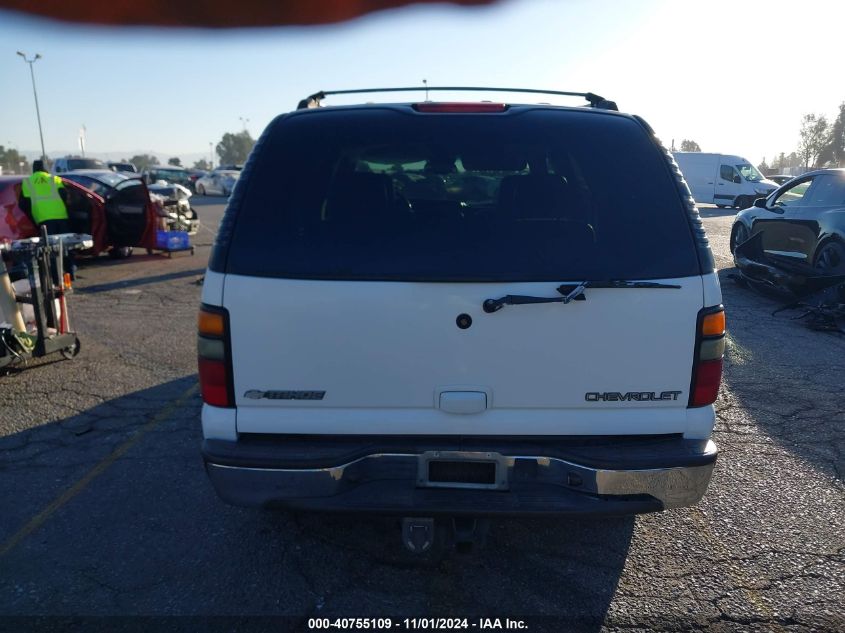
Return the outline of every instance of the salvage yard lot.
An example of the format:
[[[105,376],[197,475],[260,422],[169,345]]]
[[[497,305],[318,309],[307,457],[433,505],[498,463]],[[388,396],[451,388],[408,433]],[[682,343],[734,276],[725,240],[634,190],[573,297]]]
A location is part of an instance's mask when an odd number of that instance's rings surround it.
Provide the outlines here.
[[[771,316],[780,303],[736,286],[727,276],[733,267],[727,248],[732,212],[707,207],[703,213],[722,279],[730,342],[715,438],[721,452],[711,487],[698,506],[648,516],[595,519],[495,520],[484,550],[416,565],[402,549],[395,521],[377,518],[297,515],[231,507],[218,500],[205,477],[200,456],[199,402],[195,374],[195,317],[204,265],[223,208],[219,200],[198,198],[196,206],[207,229],[197,236],[197,256],[140,257],[85,266],[70,305],[72,324],[81,332],[82,352],[74,362],[48,360],[0,379],[0,630],[27,630],[37,622],[7,616],[294,616],[298,619],[267,625],[274,631],[314,616],[403,617],[421,616],[552,617],[531,623],[535,630],[686,630],[845,630],[845,337],[812,331],[786,313]],[[41,627],[64,626],[64,620],[37,620]]]

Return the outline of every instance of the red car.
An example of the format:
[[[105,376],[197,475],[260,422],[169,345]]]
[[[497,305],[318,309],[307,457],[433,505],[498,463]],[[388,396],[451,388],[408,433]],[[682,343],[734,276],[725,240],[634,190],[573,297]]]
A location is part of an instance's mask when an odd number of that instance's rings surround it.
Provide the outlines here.
[[[127,180],[102,195],[94,192],[66,178],[62,178],[67,194],[67,205],[70,224],[73,232],[92,234],[94,246],[88,254],[97,255],[107,250],[113,257],[124,257],[131,254],[132,247],[155,248],[156,244],[157,212],[145,185],[139,180]],[[30,216],[18,207],[21,182],[25,176],[0,176],[0,242],[38,236],[38,231]]]

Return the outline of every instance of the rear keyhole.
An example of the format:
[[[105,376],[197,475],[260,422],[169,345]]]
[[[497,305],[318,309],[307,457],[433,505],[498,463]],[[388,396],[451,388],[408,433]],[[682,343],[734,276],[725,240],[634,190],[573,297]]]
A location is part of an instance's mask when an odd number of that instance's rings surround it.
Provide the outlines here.
[[[469,315],[464,313],[459,315],[456,320],[457,326],[461,329],[468,329],[472,324],[472,319]]]

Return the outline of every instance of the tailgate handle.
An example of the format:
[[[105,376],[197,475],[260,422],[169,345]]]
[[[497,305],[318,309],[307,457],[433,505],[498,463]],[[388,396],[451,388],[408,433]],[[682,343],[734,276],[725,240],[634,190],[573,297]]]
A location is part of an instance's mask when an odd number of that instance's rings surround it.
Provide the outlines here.
[[[439,404],[439,408],[447,413],[462,414],[471,414],[480,413],[486,410],[487,406],[487,395],[485,392],[473,391],[445,391],[440,393]]]

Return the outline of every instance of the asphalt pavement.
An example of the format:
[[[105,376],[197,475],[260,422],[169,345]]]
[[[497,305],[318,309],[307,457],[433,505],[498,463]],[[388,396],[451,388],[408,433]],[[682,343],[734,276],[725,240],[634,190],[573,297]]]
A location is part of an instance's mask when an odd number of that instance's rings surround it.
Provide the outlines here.
[[[695,507],[630,518],[494,520],[484,549],[417,560],[403,551],[395,519],[295,514],[231,507],[218,500],[206,479],[198,450],[201,438],[195,364],[195,321],[201,278],[224,202],[219,198],[194,198],[204,227],[196,238],[196,255],[138,255],[118,263],[104,258],[83,266],[70,303],[72,326],[80,332],[82,352],[75,360],[45,359],[0,377],[0,631],[55,630],[308,630],[309,618],[390,617],[405,631],[404,618],[434,616],[465,618],[470,629],[483,625],[482,617],[524,619],[529,630],[845,631],[845,453],[845,337],[808,329],[794,311],[772,315],[780,303],[734,284],[727,244],[732,212],[711,208],[702,210],[720,272],[728,318],[729,343],[715,439],[722,453],[706,497]]]

